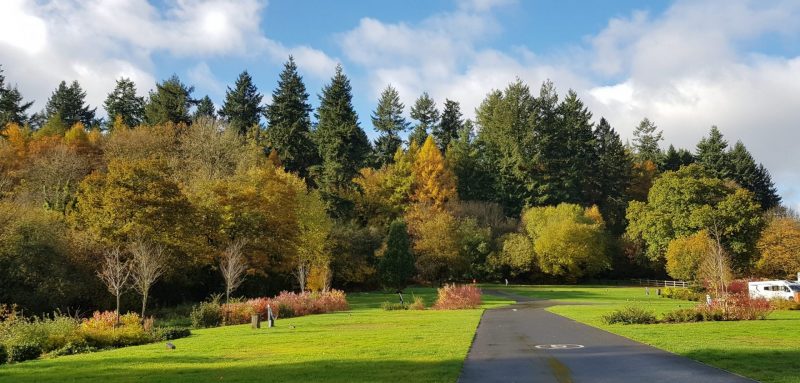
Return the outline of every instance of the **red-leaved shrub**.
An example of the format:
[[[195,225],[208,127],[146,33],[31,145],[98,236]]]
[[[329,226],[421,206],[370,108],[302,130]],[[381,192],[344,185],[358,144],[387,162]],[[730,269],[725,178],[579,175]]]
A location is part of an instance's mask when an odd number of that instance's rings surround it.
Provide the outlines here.
[[[272,308],[273,315],[277,318],[285,318],[347,310],[349,308],[345,293],[339,290],[331,290],[327,292],[309,292],[299,293],[283,291],[274,298],[256,298],[241,302],[222,304],[224,323],[228,325],[249,323],[252,314],[258,314],[264,321],[268,317],[268,306]]]
[[[450,284],[438,289],[438,295],[437,300],[433,307],[435,309],[451,310],[458,309],[471,309],[476,308],[481,305],[481,289],[474,285],[462,285]]]
[[[728,288],[728,293],[731,294],[738,295],[749,294],[748,281],[744,280],[734,280],[729,283]]]

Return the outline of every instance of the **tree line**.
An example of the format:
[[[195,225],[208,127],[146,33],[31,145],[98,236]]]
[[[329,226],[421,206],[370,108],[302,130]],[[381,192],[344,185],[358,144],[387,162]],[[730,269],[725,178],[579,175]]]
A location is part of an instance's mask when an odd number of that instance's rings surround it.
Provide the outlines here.
[[[561,97],[547,80],[536,94],[521,80],[487,94],[472,120],[464,119],[459,102],[447,98],[440,106],[425,92],[409,107],[409,121],[397,90],[390,85],[383,90],[370,119],[378,137],[370,142],[352,104],[352,87],[340,65],[320,93],[316,110],[293,58],[288,58],[268,105],[246,70],[240,74],[218,109],[208,97],[193,98],[194,89],[173,75],[141,98],[131,80],[120,78],[104,102],[108,120],[100,121],[78,82],[60,83],[41,112],[28,113],[32,105],[0,75],[0,267],[0,302],[18,303],[37,312],[57,308],[111,306],[97,266],[119,254],[119,262],[134,261],[136,245],[159,249],[162,269],[150,295],[157,305],[202,299],[214,292],[265,295],[286,289],[403,287],[410,282],[433,283],[455,280],[512,278],[523,281],[574,281],[590,277],[621,278],[648,275],[693,279],[688,265],[699,260],[685,243],[700,236],[705,244],[716,241],[739,275],[790,273],[793,265],[785,262],[786,235],[766,237],[775,223],[797,229],[796,219],[782,207],[767,169],[756,161],[740,141],[731,147],[716,127],[691,150],[661,147],[662,133],[648,118],[641,121],[628,145],[604,117],[597,122],[574,90]]]

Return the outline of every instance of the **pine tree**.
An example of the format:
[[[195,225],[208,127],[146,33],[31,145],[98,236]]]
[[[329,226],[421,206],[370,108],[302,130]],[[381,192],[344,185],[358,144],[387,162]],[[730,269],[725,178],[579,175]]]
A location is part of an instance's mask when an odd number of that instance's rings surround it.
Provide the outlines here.
[[[697,145],[696,154],[697,162],[705,168],[712,175],[717,178],[724,179],[730,178],[731,172],[728,156],[728,143],[716,126],[712,126],[708,136],[703,138]]]
[[[145,116],[146,122],[150,125],[156,125],[168,122],[191,124],[190,107],[197,102],[191,98],[191,94],[194,90],[194,86],[188,86],[182,83],[176,74],[156,85],[156,91],[151,91],[149,95],[149,100],[145,107]]]
[[[259,125],[260,117],[264,110],[261,104],[263,96],[258,92],[257,88],[253,83],[252,78],[247,71],[243,71],[237,78],[234,89],[228,87],[223,105],[218,114],[227,121],[232,129],[241,135],[245,135],[254,126]]]
[[[590,202],[590,194],[593,189],[592,180],[599,170],[594,167],[597,162],[593,132],[592,115],[578,97],[576,92],[570,90],[558,108],[560,123],[557,127],[563,140],[563,151],[551,153],[552,157],[560,166],[555,167],[556,172],[551,175],[553,180],[560,180],[561,185],[557,203],[565,202],[585,205]]]
[[[599,207],[602,214],[612,232],[619,233],[624,232],[626,210],[629,200],[627,191],[631,183],[632,159],[617,133],[603,117],[593,132],[595,149],[597,156],[597,174],[591,178],[595,182],[596,191],[591,202]]]
[[[534,101],[533,122],[524,120],[520,122],[526,126],[526,132],[523,136],[530,154],[520,154],[532,157],[527,167],[532,179],[529,205],[555,205],[565,200],[567,196],[573,194],[568,189],[563,160],[563,156],[570,150],[567,130],[563,128],[564,124],[561,120],[564,106],[558,104],[558,95],[552,82],[548,79],[540,87],[539,95]]]
[[[207,118],[216,119],[217,115],[215,106],[212,101],[208,95],[206,95],[198,101],[196,108],[193,114],[193,119],[196,120],[200,118]]]
[[[6,86],[2,68],[0,65],[0,130],[3,130],[7,124],[12,123],[23,125],[27,122],[28,118],[26,111],[33,105],[33,101],[25,103],[19,91],[16,87]]]
[[[77,81],[73,81],[69,86],[63,80],[48,100],[45,107],[46,117],[49,120],[56,116],[60,118],[63,125],[70,127],[76,123],[80,122],[87,126],[91,126],[96,122],[94,121],[96,108],[91,109],[84,102],[86,94]]]
[[[392,288],[400,292],[407,286],[408,282],[414,274],[415,270],[414,259],[410,249],[410,241],[406,224],[400,220],[396,220],[390,224],[384,251],[379,263],[378,268],[381,284],[387,288]]]
[[[353,187],[352,179],[358,174],[359,169],[363,167],[370,152],[371,148],[368,138],[359,125],[357,114],[352,104],[352,95],[350,82],[339,65],[330,83],[325,86],[320,97],[320,105],[316,112],[318,124],[314,133],[314,137],[322,163],[318,180],[321,192],[328,205],[329,212],[338,217],[345,217],[351,210],[351,206],[343,196]]]
[[[738,141],[727,155],[729,162],[729,171],[731,178],[741,186],[753,192],[756,200],[761,204],[762,209],[768,210],[779,205],[781,200],[778,195],[769,173],[763,165],[759,164],[757,165],[753,157],[742,142]]]
[[[462,130],[464,123],[463,116],[460,109],[460,104],[447,98],[445,101],[440,123],[434,126],[432,132],[437,144],[442,151],[446,152],[449,146],[452,141],[458,140],[458,135]]]
[[[683,166],[687,166],[695,162],[693,154],[687,150],[682,148],[677,150],[671,143],[659,165],[661,172],[670,171],[677,171]]]
[[[383,90],[376,109],[371,116],[372,122],[375,130],[381,134],[375,143],[375,150],[376,162],[380,165],[391,163],[395,153],[402,143],[399,134],[407,129],[409,124],[402,115],[404,106],[400,101],[399,95],[395,88],[389,85]]]
[[[495,199],[494,185],[496,181],[494,177],[493,167],[490,159],[486,157],[486,152],[479,140],[474,139],[472,132],[472,121],[465,121],[457,138],[450,143],[446,154],[447,163],[451,165],[457,181],[456,188],[459,199],[475,201],[490,201]]]
[[[634,130],[633,133],[634,138],[633,143],[633,147],[635,151],[637,161],[641,163],[648,161],[655,163],[659,163],[662,154],[658,143],[663,140],[663,135],[662,131],[657,131],[657,126],[647,118],[644,118]]]
[[[424,143],[428,135],[428,131],[434,128],[439,120],[440,116],[439,112],[433,99],[425,92],[416,100],[414,105],[412,106],[410,115],[412,119],[418,121],[418,123],[408,138],[409,142],[413,142],[420,146]]]
[[[107,97],[104,103],[104,107],[108,115],[109,123],[113,124],[118,115],[122,119],[122,123],[129,127],[135,127],[141,124],[144,119],[144,107],[145,103],[144,98],[136,95],[136,87],[133,81],[127,78],[121,78],[116,81],[115,88]]]
[[[265,107],[265,115],[267,122],[266,136],[270,146],[277,151],[283,165],[287,171],[295,172],[308,181],[309,168],[320,163],[319,154],[310,134],[311,126],[310,114],[312,108],[308,101],[309,95],[292,57],[290,56],[280,75],[277,88],[272,92],[272,104]]]

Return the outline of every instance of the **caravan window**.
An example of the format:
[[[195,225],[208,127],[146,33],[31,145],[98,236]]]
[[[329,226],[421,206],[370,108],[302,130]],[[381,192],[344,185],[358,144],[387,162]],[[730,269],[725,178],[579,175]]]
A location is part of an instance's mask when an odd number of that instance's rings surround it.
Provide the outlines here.
[[[790,287],[793,292],[800,292],[800,284],[791,284]]]

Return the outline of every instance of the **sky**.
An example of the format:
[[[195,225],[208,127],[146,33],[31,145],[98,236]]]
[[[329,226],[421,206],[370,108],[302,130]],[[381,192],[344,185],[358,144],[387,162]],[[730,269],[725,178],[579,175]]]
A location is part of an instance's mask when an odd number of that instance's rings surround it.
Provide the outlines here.
[[[240,71],[248,70],[268,103],[284,61],[293,54],[316,106],[318,94],[340,62],[352,82],[355,104],[363,128],[374,138],[370,117],[380,92],[388,83],[397,88],[407,108],[426,90],[441,106],[446,98],[458,101],[469,118],[487,93],[520,78],[536,92],[543,81],[551,79],[561,94],[573,88],[598,119],[604,116],[626,141],[641,118],[648,117],[664,131],[664,146],[671,144],[693,150],[698,140],[715,124],[732,144],[739,140],[769,169],[786,205],[800,210],[800,126],[800,2],[791,0],[598,1],[478,0],[380,1],[364,0],[151,0],[1,0],[0,5],[0,62],[8,79],[38,111],[61,80],[79,80],[92,106],[100,106],[119,76],[133,79],[144,96],[158,82],[174,74],[195,87],[195,98],[208,94],[218,107]]]

